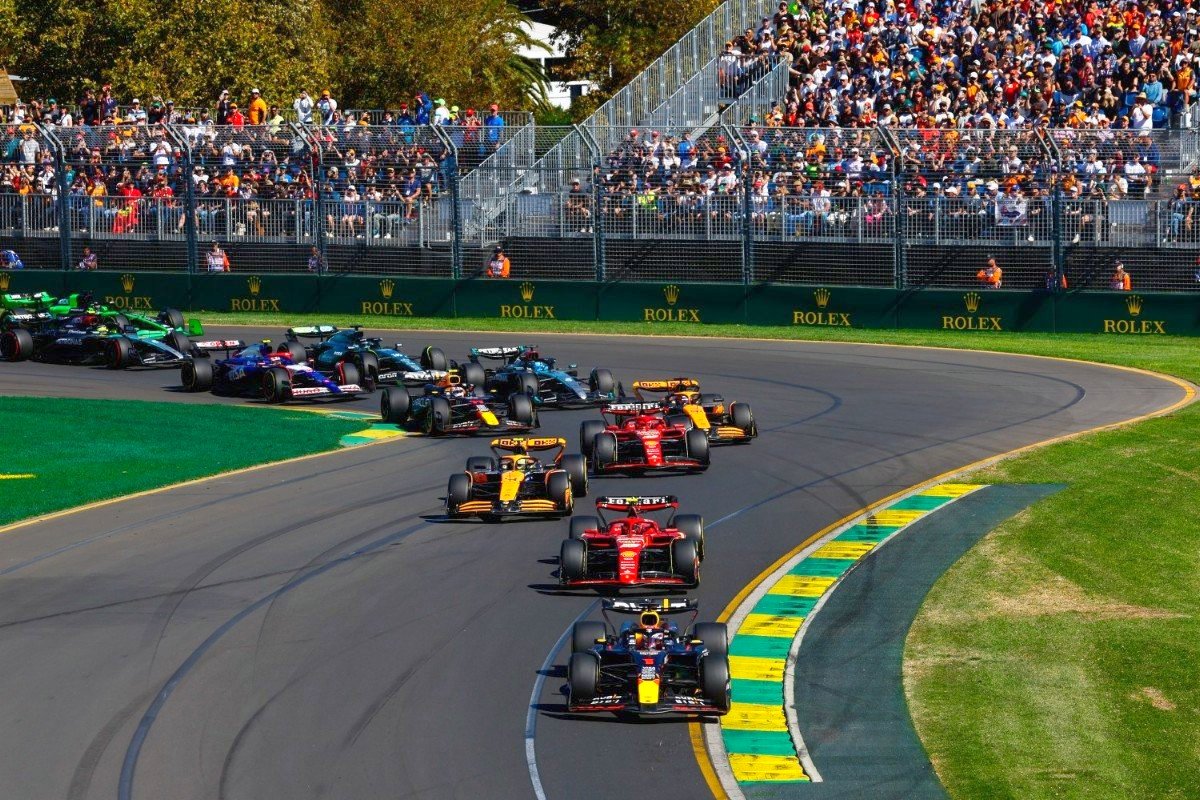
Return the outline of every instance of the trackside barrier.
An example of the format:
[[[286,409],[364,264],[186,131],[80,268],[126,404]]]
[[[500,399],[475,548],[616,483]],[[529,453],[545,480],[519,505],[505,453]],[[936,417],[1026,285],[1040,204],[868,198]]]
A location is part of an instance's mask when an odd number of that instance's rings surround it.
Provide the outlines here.
[[[71,273],[29,270],[0,273],[0,292],[91,291],[99,301],[123,310],[154,311],[166,306],[213,311],[324,313],[336,324],[338,315],[376,315],[382,327],[410,317],[453,317],[526,320],[595,320],[655,325],[667,323],[773,325],[818,328],[894,328],[987,333],[993,331],[1079,332],[1119,335],[1200,335],[1200,297],[1186,293],[1146,292],[1061,292],[968,289],[952,291],[803,285],[667,282],[462,279],[265,273],[183,274],[144,271]]]

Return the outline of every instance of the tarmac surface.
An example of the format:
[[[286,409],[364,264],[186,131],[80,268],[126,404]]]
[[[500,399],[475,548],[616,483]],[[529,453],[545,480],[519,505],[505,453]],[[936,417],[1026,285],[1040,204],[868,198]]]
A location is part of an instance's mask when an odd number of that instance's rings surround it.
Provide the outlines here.
[[[6,798],[464,798],[533,796],[532,760],[546,798],[701,797],[709,795],[682,720],[633,721],[565,715],[565,655],[554,644],[597,595],[558,591],[554,569],[565,522],[447,523],[440,521],[446,479],[469,455],[486,453],[487,439],[431,440],[409,437],[131,499],[0,533],[0,769]],[[716,449],[706,475],[593,480],[591,494],[678,493],[685,511],[704,514],[709,532],[699,599],[708,620],[767,565],[817,529],[875,500],[949,469],[1026,444],[1155,411],[1183,397],[1183,389],[1151,376],[1081,364],[982,353],[791,342],[538,335],[542,351],[588,368],[606,365],[620,380],[686,375],[699,378],[707,390],[752,403],[762,436],[750,445]],[[0,365],[0,393],[229,403],[178,392],[176,371],[127,373],[25,363]],[[509,344],[531,338],[464,333],[397,333],[413,352],[429,342],[460,358],[471,345]],[[595,411],[544,412],[542,433],[576,439],[579,422]],[[216,328],[206,333],[252,340],[280,332]],[[273,433],[266,417],[260,429],[246,431],[246,445]],[[544,662],[548,667],[530,714],[530,697]],[[376,409],[372,397],[343,408]]]

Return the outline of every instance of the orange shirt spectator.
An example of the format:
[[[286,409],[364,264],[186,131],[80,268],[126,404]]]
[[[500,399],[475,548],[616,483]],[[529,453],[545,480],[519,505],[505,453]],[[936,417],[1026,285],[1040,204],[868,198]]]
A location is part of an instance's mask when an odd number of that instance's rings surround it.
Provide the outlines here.
[[[1125,271],[1122,261],[1116,261],[1115,270],[1110,279],[1110,289],[1116,291],[1130,291],[1131,287],[1131,276]]]
[[[1002,285],[1002,270],[999,266],[994,258],[989,258],[986,266],[977,273],[977,280],[989,287],[993,289],[999,289]]]
[[[262,99],[261,94],[259,89],[255,88],[251,90],[251,101],[248,107],[248,124],[253,125],[261,125],[266,124],[268,108],[266,102]]]
[[[501,248],[497,247],[488,263],[486,273],[487,277],[496,278],[506,278],[510,277],[511,262],[503,252]]]

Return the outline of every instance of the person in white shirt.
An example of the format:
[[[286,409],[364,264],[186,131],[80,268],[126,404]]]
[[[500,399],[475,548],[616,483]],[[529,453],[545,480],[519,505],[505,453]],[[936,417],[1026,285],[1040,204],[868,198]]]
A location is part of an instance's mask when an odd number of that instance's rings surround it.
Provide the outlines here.
[[[1148,188],[1149,182],[1148,172],[1145,167],[1141,162],[1139,156],[1133,155],[1131,161],[1127,162],[1124,169],[1125,175],[1132,190],[1143,192]]]
[[[297,116],[297,121],[301,124],[311,125],[313,120],[313,110],[315,105],[312,99],[306,91],[302,89],[294,101],[293,106]]]
[[[1147,99],[1144,93],[1138,95],[1137,99],[1130,113],[1130,119],[1133,129],[1140,131],[1148,131],[1153,129],[1153,106]]]

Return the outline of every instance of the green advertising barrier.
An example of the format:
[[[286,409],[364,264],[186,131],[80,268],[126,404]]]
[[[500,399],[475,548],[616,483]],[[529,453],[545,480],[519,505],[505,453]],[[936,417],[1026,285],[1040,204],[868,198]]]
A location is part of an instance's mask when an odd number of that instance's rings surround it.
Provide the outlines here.
[[[740,284],[691,283],[635,283],[618,282],[603,284],[599,290],[598,319],[605,321],[622,321],[652,323],[689,323],[742,324],[746,322],[745,309],[745,288]]]
[[[1103,293],[1080,293],[1062,294],[1057,300],[1056,329],[1061,332],[1076,332],[1124,335],[1200,335],[1200,295],[1168,293],[1107,292]]]
[[[897,292],[900,297],[897,322],[898,328],[966,331],[1035,331],[1054,332],[1055,326],[1053,295],[1047,292],[1025,292],[970,289],[961,291],[929,290]]]
[[[0,293],[19,293],[28,294],[43,291],[57,295],[64,291],[63,273],[58,271],[36,270],[16,270],[12,271],[0,270]]]
[[[192,280],[192,308],[228,312],[315,312],[319,310],[319,291],[318,280],[314,275],[237,272],[237,273],[196,274]]]
[[[179,273],[127,272],[97,272],[65,273],[68,292],[92,292],[96,301],[113,308],[152,315],[163,308],[172,307],[183,310],[189,308],[189,275]]]
[[[383,317],[453,317],[455,284],[453,280],[428,278],[346,276],[323,276],[320,280],[320,310],[332,314],[350,314],[375,315]]]
[[[596,320],[596,283],[582,281],[512,280],[479,278],[460,281],[455,288],[455,316],[469,318],[567,320]]]
[[[821,327],[896,328],[898,293],[890,289],[850,287],[832,287],[759,284],[748,287],[747,300],[747,323],[754,325],[791,325],[799,327]]]

